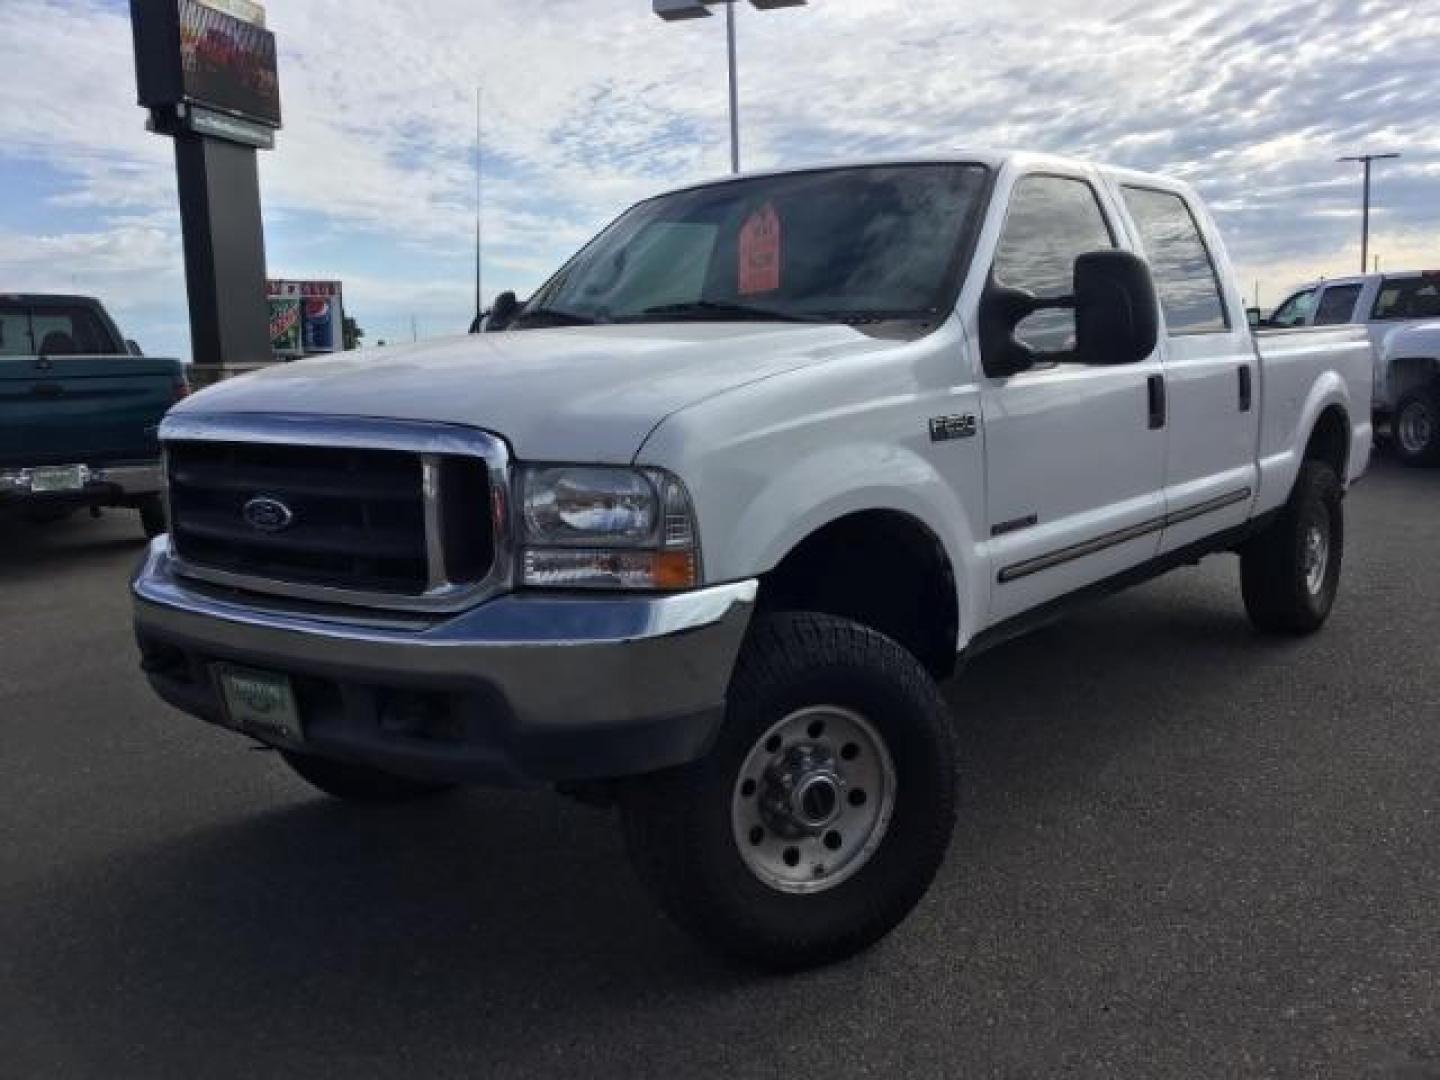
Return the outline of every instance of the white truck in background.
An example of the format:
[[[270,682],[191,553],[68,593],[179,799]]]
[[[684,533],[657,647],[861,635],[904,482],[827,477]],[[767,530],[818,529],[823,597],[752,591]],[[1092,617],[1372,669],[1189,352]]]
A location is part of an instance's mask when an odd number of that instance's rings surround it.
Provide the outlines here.
[[[1388,428],[1397,458],[1409,465],[1440,465],[1440,271],[1415,271],[1337,278],[1305,285],[1280,304],[1265,325],[1284,328],[1363,324],[1374,348],[1373,411],[1378,426]]]
[[[665,910],[704,941],[756,964],[786,970],[843,958],[889,933],[924,895],[948,848],[957,807],[952,719],[937,686],[968,657],[1101,595],[1217,552],[1239,553],[1242,601],[1259,631],[1307,635],[1326,622],[1340,584],[1345,490],[1365,469],[1370,447],[1370,344],[1354,326],[1252,334],[1223,244],[1200,199],[1181,181],[1037,154],[960,153],[746,175],[669,192],[629,209],[570,261],[500,330],[365,356],[301,361],[207,389],[171,411],[163,427],[172,533],[154,542],[132,585],[142,665],[158,695],[185,712],[260,740],[318,789],[358,802],[418,798],[458,783],[545,784],[619,807],[634,864]]]

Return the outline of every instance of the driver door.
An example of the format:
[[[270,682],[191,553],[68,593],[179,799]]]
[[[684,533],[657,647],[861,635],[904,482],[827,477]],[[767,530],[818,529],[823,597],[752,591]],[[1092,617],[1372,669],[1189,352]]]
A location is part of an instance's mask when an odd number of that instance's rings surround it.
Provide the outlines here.
[[[981,402],[986,442],[987,504],[992,577],[991,623],[999,622],[1141,564],[1157,555],[1163,523],[1166,450],[1163,373],[1156,353],[1141,363],[1108,367],[1054,362],[1009,377],[982,378]],[[1072,293],[1074,260],[1084,252],[1119,246],[1101,193],[1087,175],[1045,172],[1022,176],[1015,184],[992,268],[998,282],[1050,299]],[[1054,351],[1073,344],[1074,320],[1070,311],[1043,311],[1020,322],[1015,337],[1035,349]]]

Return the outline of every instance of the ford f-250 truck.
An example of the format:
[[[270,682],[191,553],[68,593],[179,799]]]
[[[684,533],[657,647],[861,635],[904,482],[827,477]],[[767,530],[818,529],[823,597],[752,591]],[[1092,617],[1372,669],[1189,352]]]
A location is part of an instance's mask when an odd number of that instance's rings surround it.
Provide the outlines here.
[[[80,296],[4,294],[0,296],[0,514],[20,514],[38,521],[64,516],[79,508],[123,507],[138,510],[145,535],[153,537],[165,532],[158,426],[166,410],[190,390],[179,360],[144,357],[118,330],[97,300]]]
[[[1440,465],[1440,338],[1440,271],[1410,271],[1332,279],[1302,287],[1279,305],[1266,325],[1286,327],[1358,324],[1365,326],[1375,353],[1372,410],[1378,430],[1388,431],[1395,454],[1405,464],[1415,466]]]
[[[791,969],[844,957],[887,934],[924,895],[947,850],[957,806],[951,719],[937,686],[963,659],[1094,596],[1217,552],[1239,552],[1243,603],[1260,631],[1306,635],[1322,626],[1337,595],[1344,537],[1342,496],[1368,462],[1370,349],[1360,328],[1252,334],[1220,237],[1196,194],[1176,180],[1033,155],[976,153],[748,175],[670,192],[629,209],[541,287],[507,329],[353,359],[298,363],[206,390],[174,410],[163,425],[173,533],[154,542],[132,585],[143,668],[160,696],[184,711],[259,739],[321,790],[356,801],[414,798],[458,782],[543,783],[618,805],[634,863],[667,912],[705,941],[762,966]]]

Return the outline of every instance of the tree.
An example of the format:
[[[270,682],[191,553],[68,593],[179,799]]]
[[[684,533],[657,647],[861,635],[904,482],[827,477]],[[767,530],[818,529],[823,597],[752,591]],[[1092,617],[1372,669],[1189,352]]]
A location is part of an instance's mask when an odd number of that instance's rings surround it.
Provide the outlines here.
[[[352,317],[346,316],[343,321],[343,346],[345,350],[351,350],[359,348],[361,339],[365,336],[365,332]]]

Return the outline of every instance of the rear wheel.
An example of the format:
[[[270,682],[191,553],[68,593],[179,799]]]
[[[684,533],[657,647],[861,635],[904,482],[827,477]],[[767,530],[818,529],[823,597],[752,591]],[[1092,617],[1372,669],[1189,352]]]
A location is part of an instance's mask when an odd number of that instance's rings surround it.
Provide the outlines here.
[[[319,790],[333,797],[352,802],[374,804],[399,803],[433,796],[450,789],[453,785],[415,780],[368,767],[287,751],[280,751],[282,758],[302,778]]]
[[[620,801],[627,841],[638,871],[670,917],[705,943],[759,967],[790,970],[832,962],[864,949],[892,930],[924,896],[943,858],[953,829],[955,806],[954,746],[948,711],[933,681],[915,658],[891,640],[853,622],[824,615],[782,613],[761,617],[753,628],[731,684],[726,719],[711,754],[696,763],[630,782]]]
[[[1241,549],[1241,579],[1244,602],[1253,626],[1264,632],[1303,635],[1316,631],[1328,618],[1338,590],[1344,543],[1343,504],[1339,480],[1329,465],[1313,460],[1304,462],[1291,497],[1274,522]]]
[[[152,539],[168,531],[168,526],[163,499],[158,495],[150,495],[142,497],[136,504],[140,517],[142,528],[146,537]]]
[[[1404,464],[1412,466],[1432,466],[1440,463],[1440,395],[1432,385],[1408,391],[1398,402],[1392,420],[1392,442],[1396,455]]]

